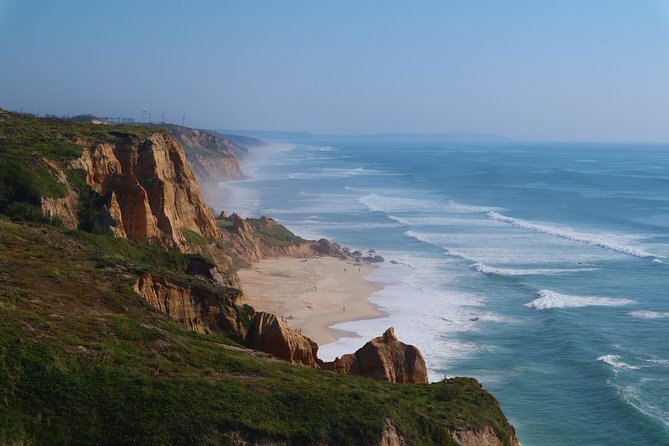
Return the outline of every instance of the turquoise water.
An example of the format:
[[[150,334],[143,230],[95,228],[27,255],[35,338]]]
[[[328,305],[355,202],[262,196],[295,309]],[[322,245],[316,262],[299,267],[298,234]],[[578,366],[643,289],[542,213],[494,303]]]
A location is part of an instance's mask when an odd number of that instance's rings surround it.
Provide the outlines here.
[[[336,327],[359,334],[322,347],[320,355],[327,359],[355,349],[393,324],[400,339],[422,349],[433,381],[445,376],[476,376],[498,398],[524,445],[669,445],[669,150],[668,146],[507,143],[376,143],[350,142],[304,144],[267,154],[245,167],[252,179],[223,184],[216,207],[250,216],[271,215],[300,235],[311,238],[326,237],[357,250],[373,249],[387,259],[370,278],[384,287],[370,298],[390,315],[384,319],[343,323]]]

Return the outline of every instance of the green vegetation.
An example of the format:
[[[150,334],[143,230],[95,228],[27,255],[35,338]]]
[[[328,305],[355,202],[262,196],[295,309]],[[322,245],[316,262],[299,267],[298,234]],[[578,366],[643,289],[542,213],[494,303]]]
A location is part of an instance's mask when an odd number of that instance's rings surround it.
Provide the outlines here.
[[[233,342],[221,337],[193,333],[177,325],[165,315],[150,308],[131,290],[134,276],[118,264],[182,274],[190,257],[106,236],[49,227],[30,227],[0,220],[0,372],[0,444],[131,444],[151,445],[174,444],[232,444],[229,435],[234,430],[255,439],[286,439],[295,444],[311,444],[323,441],[337,445],[377,444],[387,416],[412,445],[454,444],[447,430],[459,427],[475,427],[490,424],[500,434],[507,437],[511,432],[494,398],[471,379],[460,378],[429,385],[400,385],[295,366],[284,362],[260,358],[251,353],[229,347]],[[249,307],[240,308],[240,319],[252,313]]]
[[[266,217],[262,217],[258,219],[249,218],[245,221],[250,224],[258,236],[270,246],[286,246],[298,244],[306,242],[306,240],[294,234],[283,226]]]
[[[60,179],[58,170],[65,171],[66,164],[82,155],[83,151],[82,147],[78,142],[92,144],[104,142],[108,143],[134,137],[145,138],[151,133],[162,130],[158,128],[146,126],[114,126],[79,123],[63,119],[39,118],[0,111],[0,212],[18,221],[29,221],[41,223],[51,222],[40,212],[41,198],[63,198],[69,193],[66,184]],[[94,216],[90,215],[82,222],[92,230]],[[89,203],[97,198],[85,191],[84,201]],[[68,171],[68,180],[72,179]],[[92,213],[90,209],[83,212]]]
[[[141,125],[130,126],[124,125],[98,125],[57,118],[43,118],[4,112],[0,118],[0,143],[12,143],[20,147],[28,148],[54,161],[66,161],[77,158],[81,155],[81,148],[76,144],[77,140],[85,141],[89,143],[107,143],[130,137],[144,139],[153,133],[165,131],[160,127]]]
[[[67,187],[58,180],[51,167],[46,164],[40,156],[29,151],[11,144],[4,144],[0,139],[0,212],[18,220],[29,221],[43,221],[40,206],[42,197],[51,197],[55,198],[67,196]]]
[[[207,238],[191,230],[183,229],[182,232],[187,242],[195,245],[199,245],[203,246],[212,243]]]
[[[233,224],[233,221],[230,219],[216,219],[216,222],[221,229],[225,229],[232,228]]]

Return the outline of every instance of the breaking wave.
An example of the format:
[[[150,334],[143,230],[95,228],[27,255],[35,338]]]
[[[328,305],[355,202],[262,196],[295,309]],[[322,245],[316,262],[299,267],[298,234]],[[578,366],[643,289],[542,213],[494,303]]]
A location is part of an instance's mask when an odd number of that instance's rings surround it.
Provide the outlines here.
[[[510,268],[497,268],[488,266],[479,262],[469,265],[470,269],[474,271],[489,275],[493,274],[509,276],[534,275],[549,275],[585,271],[597,270],[599,268],[567,268],[563,269],[553,268],[534,268],[530,269]]]
[[[526,306],[536,310],[545,310],[555,308],[576,308],[592,306],[602,306],[611,307],[628,305],[636,302],[629,299],[592,296],[567,295],[548,290],[540,290],[537,294],[538,298],[526,304]]]
[[[510,224],[519,228],[533,231],[539,233],[558,237],[593,246],[611,250],[628,255],[641,258],[654,257],[654,255],[639,249],[619,244],[606,240],[599,239],[593,235],[575,232],[567,228],[560,228],[552,226],[533,223],[526,221],[505,216],[495,212],[488,212],[488,217],[493,220]]]
[[[604,355],[597,358],[597,360],[605,363],[617,369],[623,369],[636,370],[641,367],[630,365],[620,360],[620,356],[616,355],[608,354],[610,355]]]
[[[381,195],[374,193],[358,198],[359,203],[367,207],[370,211],[387,212],[399,212],[424,211],[428,212],[439,211],[458,213],[481,213],[499,211],[503,210],[502,208],[482,206],[467,205],[450,200],[446,202],[435,201],[427,199],[417,198],[405,198]]]
[[[659,312],[642,310],[640,311],[635,311],[627,313],[630,316],[638,318],[647,319],[656,319],[669,318],[669,312]]]

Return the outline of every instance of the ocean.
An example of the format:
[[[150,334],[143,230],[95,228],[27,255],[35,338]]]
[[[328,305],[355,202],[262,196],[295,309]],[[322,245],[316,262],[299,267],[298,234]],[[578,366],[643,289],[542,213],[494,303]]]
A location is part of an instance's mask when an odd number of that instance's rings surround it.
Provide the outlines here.
[[[220,184],[221,195],[214,207],[248,216],[269,215],[306,239],[324,237],[353,249],[374,250],[386,259],[369,279],[383,287],[370,299],[388,314],[388,318],[339,324],[335,327],[358,334],[320,348],[324,360],[352,351],[393,325],[400,340],[417,346],[424,354],[432,381],[451,376],[475,376],[495,395],[524,445],[669,445],[669,146],[644,144],[407,142],[298,142],[258,157],[244,167],[251,179]]]

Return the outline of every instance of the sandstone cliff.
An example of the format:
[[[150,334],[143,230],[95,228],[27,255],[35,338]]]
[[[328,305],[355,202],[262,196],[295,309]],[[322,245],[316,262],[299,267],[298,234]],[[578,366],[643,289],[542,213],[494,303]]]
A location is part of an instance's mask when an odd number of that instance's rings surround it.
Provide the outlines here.
[[[115,143],[102,143],[86,147],[82,157],[72,165],[86,171],[86,183],[106,200],[105,206],[115,224],[109,227],[116,235],[133,239],[146,239],[172,247],[184,247],[186,240],[185,231],[191,231],[203,237],[217,237],[220,232],[209,209],[201,196],[200,190],[180,145],[169,135],[160,132],[152,134],[144,141],[130,136],[123,136]]]
[[[170,132],[184,148],[188,160],[191,165],[196,176],[201,183],[219,182],[226,180],[244,178],[238,160],[235,156],[234,152],[241,153],[248,152],[246,148],[227,139],[204,131],[169,124],[168,128]]]
[[[265,258],[288,256],[293,257],[308,257],[316,255],[328,255],[320,249],[319,242],[305,240],[293,234],[270,218],[264,216],[257,219],[248,218],[244,219],[235,213],[228,217],[218,221],[225,228],[223,237],[227,239],[231,245],[232,251],[246,262],[251,262]]]
[[[318,345],[309,338],[298,333],[294,330],[290,328],[273,314],[261,312],[257,312],[254,317],[245,342],[247,346],[273,355],[279,358],[290,362],[304,365],[308,367],[318,368],[318,361],[317,357]]]
[[[428,379],[426,365],[421,353],[416,347],[402,343],[395,336],[393,327],[390,327],[383,335],[370,341],[353,354],[347,354],[329,363],[324,363],[324,368],[340,373],[358,375],[398,383],[427,383]]]
[[[385,423],[380,442],[379,442],[378,446],[407,446],[406,439],[398,433],[396,428],[393,423],[389,418],[386,418]]]
[[[134,286],[134,290],[152,307],[168,315],[173,319],[192,330],[201,333],[214,333],[224,335],[241,342],[247,337],[248,325],[244,322],[254,313],[252,309],[239,306],[237,302],[240,294],[236,289],[217,286],[213,281],[209,284],[195,283],[189,283],[156,274],[140,274]]]
[[[486,425],[478,429],[472,429],[450,430],[449,432],[458,445],[463,446],[505,446],[505,443],[498,437],[491,425]],[[509,439],[510,446],[520,446],[519,440],[514,436]]]

